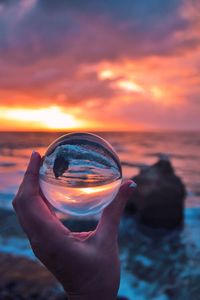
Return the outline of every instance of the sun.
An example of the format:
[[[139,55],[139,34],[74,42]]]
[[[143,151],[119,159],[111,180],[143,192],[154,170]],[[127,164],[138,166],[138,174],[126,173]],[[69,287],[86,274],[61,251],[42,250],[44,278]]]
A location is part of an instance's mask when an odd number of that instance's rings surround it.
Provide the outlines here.
[[[12,108],[0,107],[0,119],[2,123],[6,123],[11,125],[15,123],[19,125],[23,128],[27,127],[30,129],[47,129],[51,130],[72,129],[81,128],[86,126],[86,121],[80,120],[74,115],[70,113],[63,111],[60,107],[56,106],[50,106],[52,107],[40,108]]]

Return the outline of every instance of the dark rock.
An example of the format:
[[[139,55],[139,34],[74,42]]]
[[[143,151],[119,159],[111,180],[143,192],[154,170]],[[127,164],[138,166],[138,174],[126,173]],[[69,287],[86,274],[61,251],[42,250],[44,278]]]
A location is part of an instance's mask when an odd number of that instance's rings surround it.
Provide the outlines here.
[[[62,154],[57,155],[57,156],[54,162],[53,170],[55,177],[56,178],[57,178],[63,175],[63,173],[67,170],[69,166],[69,162],[67,158],[66,158],[64,154],[60,153]]]
[[[57,281],[42,265],[37,262],[32,261],[26,258],[20,257],[15,257],[9,254],[0,253],[0,273],[1,277],[0,284],[0,299],[19,300],[30,300],[28,299],[45,300],[47,299],[52,300],[67,300],[67,296],[61,289]]]
[[[140,223],[155,228],[161,228],[172,229],[182,224],[183,220],[184,199],[186,194],[185,187],[181,180],[175,173],[171,163],[165,156],[155,164],[140,171],[139,175],[132,178],[138,185],[132,197],[129,201],[126,207],[126,211],[130,213],[135,213]]]

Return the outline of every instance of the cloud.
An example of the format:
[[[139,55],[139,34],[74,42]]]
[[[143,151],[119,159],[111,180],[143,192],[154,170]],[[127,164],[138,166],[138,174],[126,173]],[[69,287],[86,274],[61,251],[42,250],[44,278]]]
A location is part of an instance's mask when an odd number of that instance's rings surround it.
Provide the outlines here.
[[[174,120],[175,126],[182,126],[181,114],[185,108],[192,119],[194,106],[198,112],[200,59],[198,54],[200,47],[199,21],[197,11],[198,1],[180,0],[169,1],[151,0],[146,1],[136,0],[126,0],[122,1],[110,0],[97,1],[65,0],[56,1],[52,0],[4,0],[0,0],[0,105],[33,106],[58,104],[64,107],[73,107],[81,106],[84,114],[89,117],[98,118],[103,122],[106,117],[98,115],[100,106],[109,119],[131,122],[131,119],[139,120],[147,125],[151,123],[158,126],[165,120]],[[99,68],[104,63],[108,64],[110,68],[119,73],[115,78],[103,80],[98,76]],[[136,86],[140,86],[144,93],[129,93],[117,87],[119,80],[129,81]],[[165,95],[163,99],[154,99],[151,90],[156,90]],[[175,102],[178,108],[172,114],[165,104]],[[152,121],[148,114],[151,107]],[[185,104],[180,106],[180,102]]]
[[[1,54],[6,50],[10,53],[10,57],[15,63],[20,62],[27,63],[31,60],[32,62],[36,61],[46,55],[52,57],[64,54],[79,63],[94,62],[107,59],[112,60],[118,59],[124,57],[142,57],[148,55],[165,55],[186,47],[192,42],[192,46],[199,41],[192,39],[178,42],[173,38],[173,34],[177,32],[186,30],[190,25],[190,20],[183,17],[180,13],[180,8],[183,0],[166,1],[150,0],[147,2],[137,0],[133,1],[127,0],[123,1],[98,1],[90,0],[86,2],[74,0],[67,1],[63,0],[57,2],[49,0],[39,1],[27,0],[29,5],[23,5],[27,2],[21,0],[18,2],[13,1],[13,5],[4,1],[4,10],[0,26],[1,37],[0,44]],[[18,18],[18,11],[23,8],[23,18]],[[16,55],[12,55],[14,51]]]

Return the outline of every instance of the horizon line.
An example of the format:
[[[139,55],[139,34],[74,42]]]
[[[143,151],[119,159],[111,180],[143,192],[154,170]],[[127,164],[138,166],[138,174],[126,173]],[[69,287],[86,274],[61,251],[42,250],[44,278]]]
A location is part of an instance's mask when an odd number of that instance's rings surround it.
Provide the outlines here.
[[[167,129],[163,128],[161,129],[141,129],[123,130],[106,130],[98,129],[100,130],[95,129],[89,130],[83,129],[69,130],[65,129],[67,130],[0,130],[0,133],[63,133],[68,132],[66,133],[77,132],[93,132],[112,133],[110,132],[115,133],[127,133],[146,132],[169,132],[183,132],[181,133],[188,132],[200,132],[200,129]]]

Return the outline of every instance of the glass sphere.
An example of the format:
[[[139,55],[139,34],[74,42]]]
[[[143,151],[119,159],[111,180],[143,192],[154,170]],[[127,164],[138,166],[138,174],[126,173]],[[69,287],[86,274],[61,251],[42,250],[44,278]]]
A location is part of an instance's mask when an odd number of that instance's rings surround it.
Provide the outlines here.
[[[43,158],[40,170],[40,186],[45,197],[54,207],[61,211],[71,215],[80,216],[96,214],[100,212],[113,200],[117,193],[121,184],[122,178],[122,171],[119,159],[112,147],[109,143],[97,135],[86,133],[73,133],[62,136],[53,142],[48,148]]]

